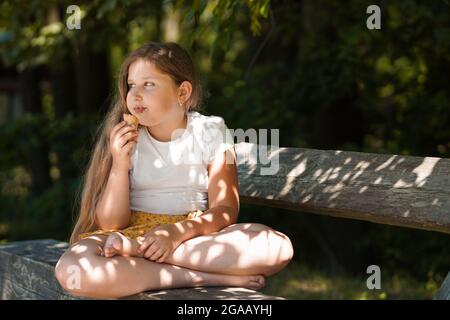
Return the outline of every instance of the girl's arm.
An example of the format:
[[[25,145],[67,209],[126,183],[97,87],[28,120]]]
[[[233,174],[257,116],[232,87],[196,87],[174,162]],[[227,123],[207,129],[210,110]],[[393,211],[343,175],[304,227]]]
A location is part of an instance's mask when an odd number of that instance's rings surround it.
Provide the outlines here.
[[[112,130],[110,136],[110,150],[113,158],[113,162],[104,193],[99,201],[96,212],[96,222],[99,227],[104,230],[122,229],[128,226],[130,221],[131,215],[129,204],[129,180],[128,171],[130,167],[130,155],[132,147],[136,143],[137,133],[136,128],[125,124],[125,120],[115,126]]]
[[[96,217],[98,226],[103,230],[122,229],[129,225],[131,214],[129,204],[129,183],[128,170],[119,168],[113,166],[109,175],[108,181],[103,195],[98,205]]]

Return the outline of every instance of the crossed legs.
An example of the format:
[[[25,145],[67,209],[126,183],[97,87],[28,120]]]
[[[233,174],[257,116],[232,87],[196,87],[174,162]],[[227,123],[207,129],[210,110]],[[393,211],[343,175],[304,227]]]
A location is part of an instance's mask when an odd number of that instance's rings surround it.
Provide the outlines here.
[[[111,257],[101,256],[107,236],[92,236],[84,239],[73,245],[59,260],[55,269],[56,276],[62,286],[75,295],[82,296],[108,298],[125,296],[135,294],[143,291],[170,288],[204,286],[234,286],[245,287],[257,290],[264,286],[264,275],[270,275],[279,271],[291,260],[293,253],[292,244],[287,236],[264,225],[251,223],[242,223],[229,226],[215,233],[190,239],[181,244],[164,263],[157,263],[137,256],[137,242],[123,237],[115,255]],[[79,281],[74,281],[75,271],[79,271]]]

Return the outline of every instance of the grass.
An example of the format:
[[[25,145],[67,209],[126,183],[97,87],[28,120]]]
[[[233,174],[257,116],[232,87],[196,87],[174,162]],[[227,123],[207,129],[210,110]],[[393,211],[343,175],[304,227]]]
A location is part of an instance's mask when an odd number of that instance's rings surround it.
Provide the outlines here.
[[[415,279],[404,276],[394,275],[390,276],[382,273],[381,278],[381,289],[368,290],[366,283],[367,277],[363,277],[344,275],[328,275],[327,273],[309,268],[293,260],[287,267],[277,274],[266,278],[266,286],[260,292],[269,295],[278,296],[293,300],[396,300],[423,299],[427,300],[432,298],[442,282],[440,278],[436,279],[432,277],[426,282],[421,282]]]

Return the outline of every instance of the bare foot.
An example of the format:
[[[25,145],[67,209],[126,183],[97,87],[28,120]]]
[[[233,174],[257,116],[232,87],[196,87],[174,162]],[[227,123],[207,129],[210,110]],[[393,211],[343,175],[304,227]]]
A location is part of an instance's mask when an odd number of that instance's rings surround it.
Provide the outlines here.
[[[108,258],[112,257],[116,255],[124,256],[143,257],[143,253],[139,253],[138,249],[140,245],[137,240],[128,238],[122,234],[118,232],[113,232],[115,233],[110,234],[106,240],[103,249],[102,255]]]
[[[265,285],[265,280],[264,276],[260,275],[253,275],[248,277],[250,277],[250,282],[248,288],[255,290],[258,290],[264,287]]]
[[[264,287],[265,283],[265,278],[261,275],[229,275],[223,274],[205,273],[202,277],[202,285],[211,286],[229,286],[242,287],[254,290],[258,290]]]
[[[108,236],[108,237],[105,242],[103,249],[102,255],[108,258],[112,257],[116,255],[122,255],[123,244],[122,237],[119,233],[113,233]]]

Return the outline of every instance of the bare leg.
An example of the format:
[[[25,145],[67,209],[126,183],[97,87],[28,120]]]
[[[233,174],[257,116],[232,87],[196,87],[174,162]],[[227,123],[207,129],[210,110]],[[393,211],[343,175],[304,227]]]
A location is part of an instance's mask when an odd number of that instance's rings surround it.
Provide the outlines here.
[[[208,235],[196,237],[188,240],[181,244],[165,262],[191,269],[208,272],[238,275],[261,274],[268,276],[278,272],[288,264],[292,258],[294,253],[292,244],[289,238],[282,233],[261,224],[253,223],[240,223],[231,225],[217,232]]]
[[[215,233],[190,239],[181,244],[165,262],[171,264],[195,270],[214,273],[240,275],[262,274],[267,276],[278,272],[288,264],[293,255],[293,248],[290,239],[282,233],[261,224],[253,223],[241,223],[229,226]],[[116,254],[126,256],[143,256],[136,251],[139,245],[136,240],[129,239],[118,233],[112,235],[108,238],[106,246],[112,249],[105,249],[106,256],[111,256]]]
[[[82,240],[68,249],[58,262],[55,269],[55,274],[62,287],[74,295],[79,296],[102,298],[116,298],[136,294],[143,291],[170,288],[205,286],[233,286],[244,287],[259,290],[264,284],[264,279],[261,275],[245,276],[221,275],[192,270],[177,266],[161,263],[157,263],[141,258],[135,258],[120,256],[115,256],[110,259],[100,255],[107,236],[92,236]]]

